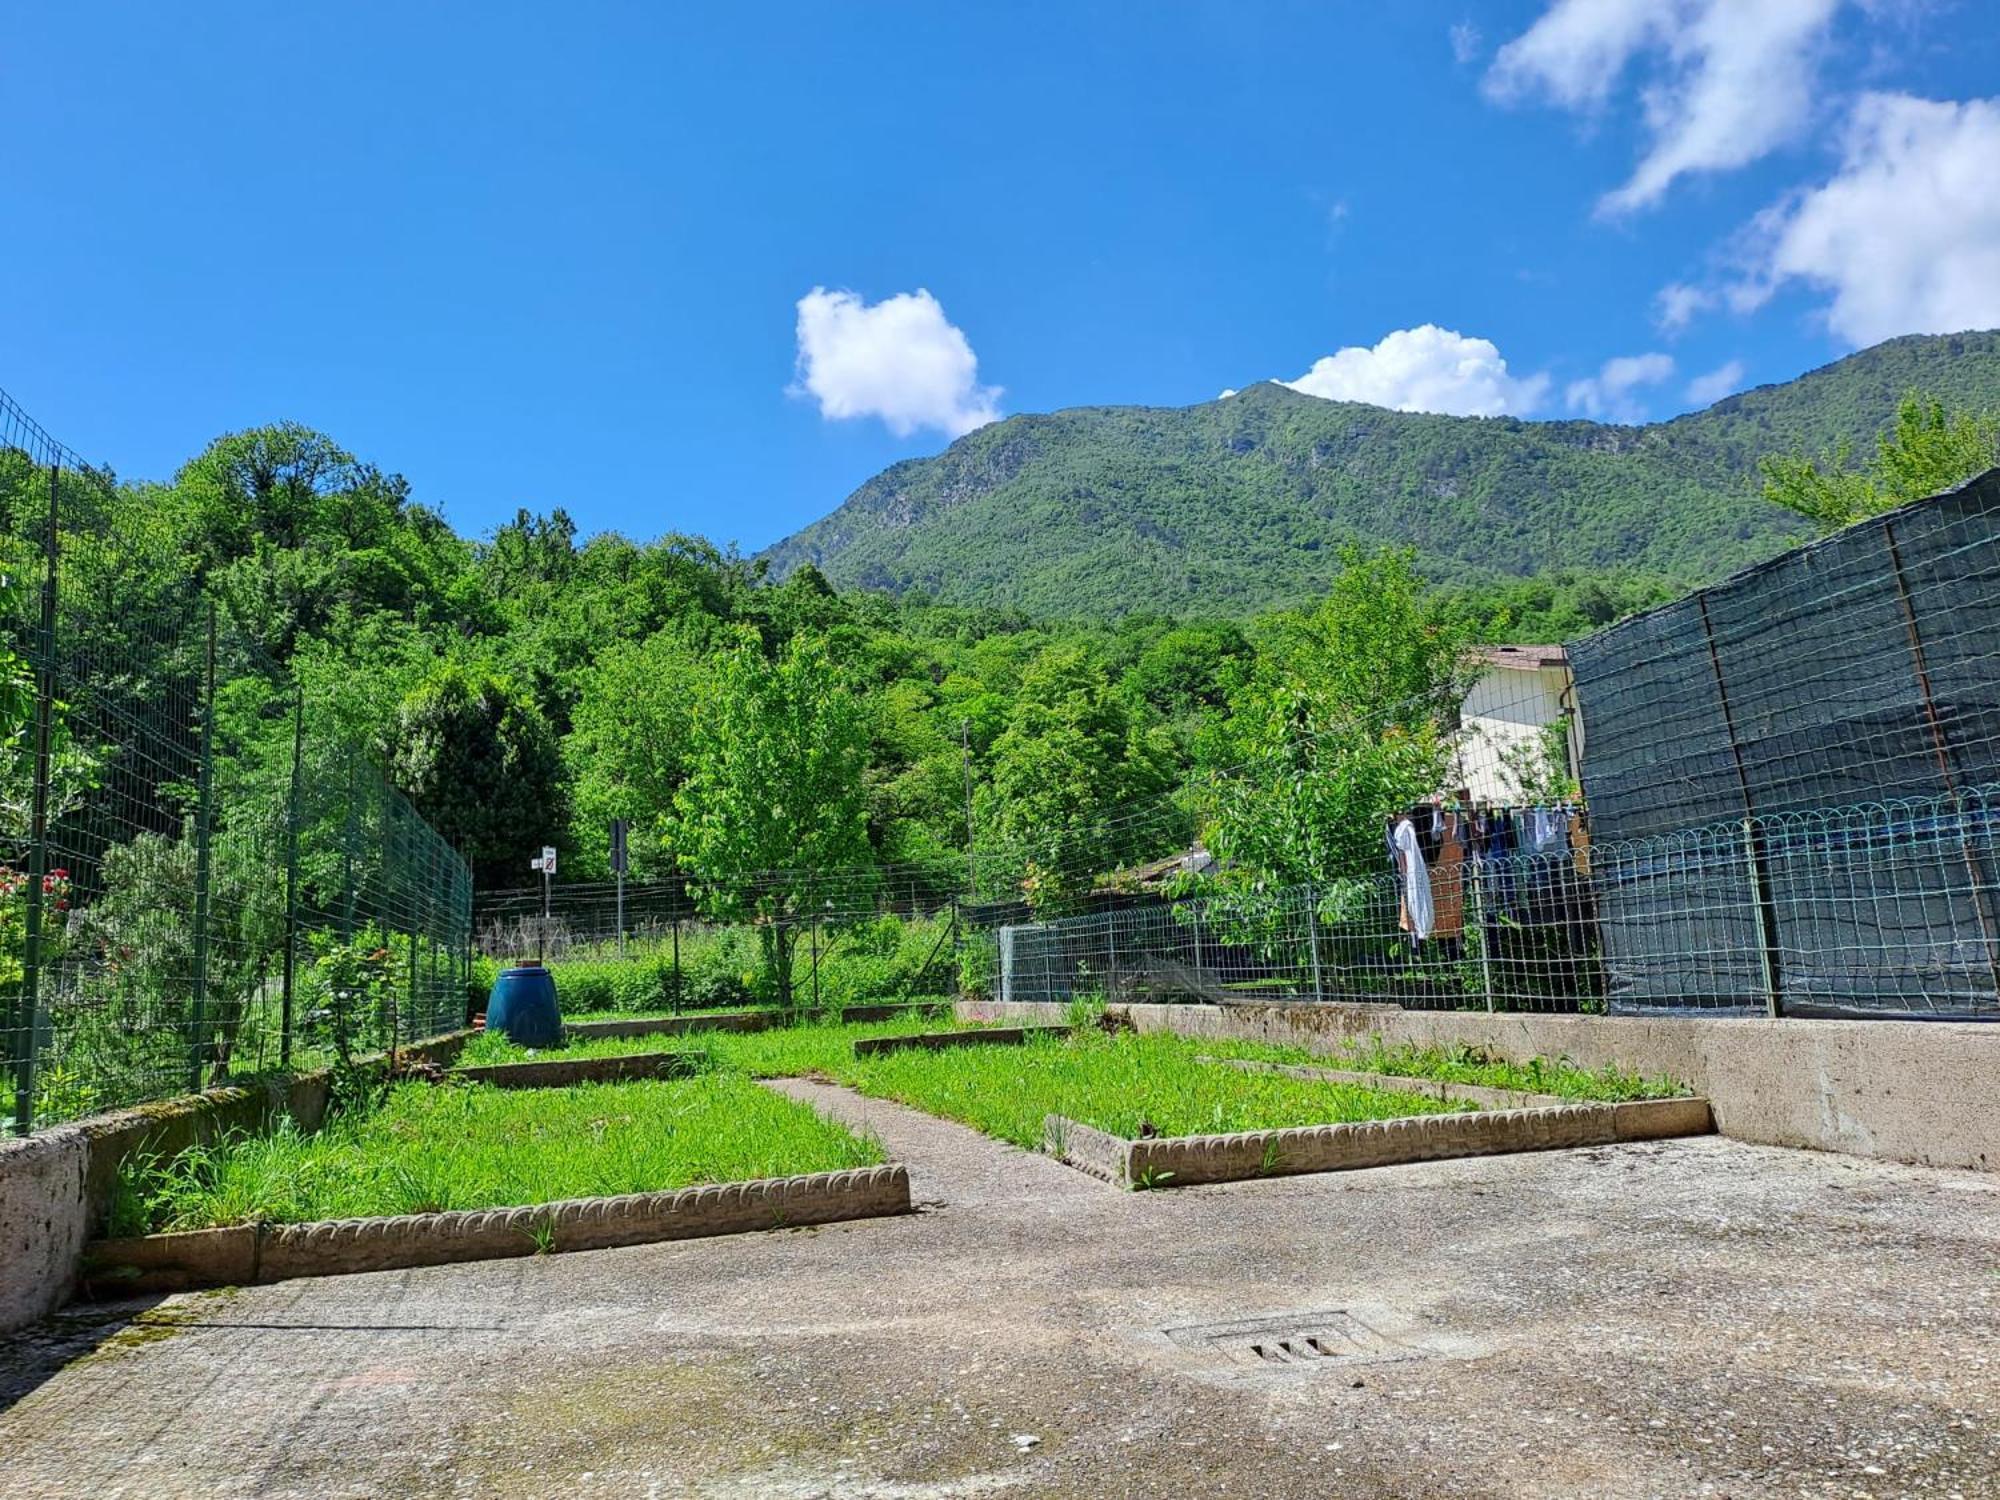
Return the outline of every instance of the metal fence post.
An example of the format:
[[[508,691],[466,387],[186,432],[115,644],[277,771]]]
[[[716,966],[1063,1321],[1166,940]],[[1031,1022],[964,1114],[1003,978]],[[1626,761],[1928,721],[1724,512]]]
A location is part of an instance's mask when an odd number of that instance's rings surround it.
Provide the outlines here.
[[[287,808],[287,854],[282,982],[280,1069],[289,1069],[291,1061],[295,1015],[296,951],[298,935],[298,863],[301,817],[300,813],[301,769],[303,742],[303,689],[295,689],[292,756]]]
[[[196,885],[192,937],[191,1014],[189,1044],[189,1073],[192,1091],[199,1092],[203,1088],[202,1074],[208,1048],[205,1040],[209,959],[212,868],[213,772],[213,732],[217,633],[217,610],[212,599],[208,605],[203,679],[196,835]]]
[[[356,911],[355,860],[356,820],[358,794],[356,782],[357,758],[349,754],[347,783],[342,838],[343,865],[342,938],[344,945],[353,942]]]
[[[34,669],[35,691],[34,764],[22,974],[15,1015],[15,1128],[24,1136],[33,1128],[42,969],[43,886],[48,874],[48,826],[51,740],[56,691],[54,652],[58,582],[60,466],[52,465],[49,472],[49,501]]]
[[[1317,901],[1313,885],[1309,881],[1305,886],[1310,958],[1313,989],[1313,997],[1316,1002],[1324,999],[1317,925]]]
[[[1471,862],[1471,925],[1479,943],[1481,983],[1486,1010],[1490,1013],[1496,1010],[1492,971],[1492,932],[1485,920],[1486,859],[1481,856]]]
[[[1760,845],[1753,817],[1745,817],[1742,821],[1746,862],[1753,905],[1761,915],[1769,911],[1769,902],[1764,884],[1762,865],[1759,855]],[[1760,923],[1759,961],[1767,1014],[1775,1018],[1781,1015],[1779,980],[1768,920]]]

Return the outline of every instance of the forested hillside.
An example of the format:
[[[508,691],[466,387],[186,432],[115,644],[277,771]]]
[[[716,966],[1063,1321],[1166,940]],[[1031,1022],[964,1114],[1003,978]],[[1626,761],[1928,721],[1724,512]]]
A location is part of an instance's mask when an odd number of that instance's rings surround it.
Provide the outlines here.
[[[582,537],[567,513],[521,514],[483,541],[460,537],[398,477],[290,423],[220,437],[163,483],[71,473],[63,493],[63,686],[153,717],[186,715],[200,634],[186,624],[190,597],[213,597],[226,619],[213,733],[243,775],[278,788],[292,762],[294,685],[312,720],[375,752],[388,774],[487,887],[524,885],[528,853],[554,843],[570,879],[604,873],[608,821],[630,820],[636,876],[687,875],[719,921],[825,906],[824,871],[949,894],[966,888],[1061,906],[1111,868],[1179,850],[1198,832],[1238,870],[1297,881],[1374,856],[1382,807],[1441,780],[1469,641],[1569,639],[1665,596],[1674,573],[1710,575],[1803,529],[1745,502],[1695,501],[1654,525],[1611,459],[1671,453],[1676,473],[1750,474],[1761,451],[1830,444],[1915,380],[1944,341],[1914,339],[1659,429],[1459,422],[1322,403],[1273,387],[1189,412],[1087,413],[1003,423],[955,446],[940,465],[986,456],[1046,481],[1035,434],[1120,424],[1215,481],[1214,453],[1188,435],[1221,423],[1257,473],[1290,472],[1275,454],[1312,453],[1368,514],[1358,473],[1390,470],[1388,432],[1434,434],[1440,454],[1487,466],[1431,510],[1462,515],[1463,534],[1432,525],[1407,549],[1307,538],[1273,553],[1272,531],[1231,540],[1231,510],[1202,510],[1204,576],[1237,582],[1174,598],[1178,612],[1139,611],[1110,521],[1082,536],[1069,510],[1011,564],[1056,590],[1039,610],[943,603],[924,593],[837,588],[812,565],[773,582],[766,565],[686,535]],[[1601,496],[1560,529],[1532,504],[1511,557],[1486,547],[1492,572],[1437,575],[1440,537],[1469,548],[1498,477],[1538,466],[1603,485]],[[25,622],[24,582],[38,577],[50,474],[13,449],[0,454],[5,603]],[[114,737],[80,721],[58,746],[78,785],[136,775],[167,812],[191,810],[191,777],[125,763]],[[1262,563],[1276,578],[1289,555],[1299,606],[1230,616]],[[1962,366],[1925,368],[1948,400],[1995,369],[1995,338],[1966,337]],[[18,824],[24,719],[15,716],[6,806]],[[1638,557],[1661,572],[1564,571],[1581,550],[1585,562]],[[967,592],[1005,558],[970,550]],[[970,524],[992,499],[944,508],[942,524]],[[1985,425],[1960,468],[1993,448]],[[1031,530],[1037,511],[1023,504],[1008,525]],[[1277,488],[1247,500],[1284,510]]]
[[[1844,439],[1864,449],[1913,386],[1965,407],[2000,405],[2000,332],[1894,339],[1785,384],[1761,387],[1674,421],[1638,426],[1403,413],[1309,397],[1271,383],[1183,410],[1105,406],[1010,418],[968,434],[935,458],[901,462],[861,487],[837,511],[763,554],[778,577],[810,561],[837,584],[1062,614],[1157,610],[1239,614],[1310,599],[1327,587],[1342,543],[1410,545],[1430,577],[1472,583],[1555,572],[1606,573],[1684,584],[1711,579],[1803,538],[1804,524],[1761,498],[1757,464],[1767,454],[1830,449]]]
[[[485,541],[466,540],[413,498],[405,481],[290,423],[221,437],[164,483],[65,482],[62,541],[64,686],[145,714],[187,714],[200,631],[185,621],[189,584],[220,601],[226,620],[215,737],[249,778],[281,789],[293,742],[286,678],[300,685],[312,724],[370,747],[431,824],[470,859],[481,888],[526,884],[528,854],[546,842],[561,848],[566,879],[603,875],[609,819],[630,819],[636,876],[801,867],[890,871],[901,882],[961,890],[968,842],[979,845],[981,885],[1017,894],[1036,869],[1045,895],[1095,869],[1171,849],[1192,833],[1186,807],[1168,797],[1199,767],[1230,764],[1269,748],[1251,727],[1292,724],[1295,689],[1325,699],[1335,679],[1313,663],[1365,633],[1452,642],[1480,634],[1569,634],[1645,600],[1584,580],[1478,595],[1427,590],[1403,556],[1354,556],[1350,587],[1317,614],[1234,622],[1127,615],[1112,624],[958,607],[832,587],[810,567],[773,586],[761,566],[691,536],[582,538],[566,513],[520,514]],[[20,585],[39,576],[48,471],[0,451],[0,513],[15,622],[28,620]],[[108,776],[125,751],[80,721],[67,743],[84,780]],[[25,815],[17,713],[6,801],[12,824]],[[175,784],[148,793],[190,813],[194,788]]]

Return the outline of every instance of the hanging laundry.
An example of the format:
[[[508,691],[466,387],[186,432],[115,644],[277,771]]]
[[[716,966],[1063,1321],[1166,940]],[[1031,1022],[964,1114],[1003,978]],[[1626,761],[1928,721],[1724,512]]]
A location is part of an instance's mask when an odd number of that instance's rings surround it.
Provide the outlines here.
[[[1398,855],[1401,880],[1399,926],[1411,936],[1413,942],[1420,943],[1430,936],[1435,916],[1428,868],[1415,822],[1407,815],[1397,821],[1391,835]]]
[[[1441,940],[1455,940],[1462,936],[1464,923],[1464,862],[1467,851],[1465,820],[1456,811],[1441,814],[1436,857],[1430,868],[1430,884],[1434,916],[1432,935]]]

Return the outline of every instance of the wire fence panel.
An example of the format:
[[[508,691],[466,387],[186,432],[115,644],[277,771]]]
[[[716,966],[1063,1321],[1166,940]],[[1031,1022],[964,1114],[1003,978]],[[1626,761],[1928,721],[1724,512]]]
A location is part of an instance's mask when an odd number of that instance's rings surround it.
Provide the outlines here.
[[[0,991],[7,1062],[0,1113],[12,1131],[213,1085],[226,1079],[329,1062],[463,1025],[470,952],[471,884],[466,866],[386,781],[367,745],[350,728],[306,708],[289,676],[205,589],[191,558],[176,567],[167,528],[0,398],[0,565],[6,621],[0,797],[6,865],[0,869]]]
[[[1388,1003],[1410,1008],[1633,1014],[1777,1014],[1833,1017],[1900,1013],[2000,1020],[2000,950],[1991,939],[1992,885],[1967,873],[1989,868],[2000,832],[2000,787],[1974,794],[1755,820],[1642,840],[1467,861],[1459,873],[1428,881],[1431,921],[1416,935],[1409,889],[1389,875],[1226,898],[1139,901],[1061,919],[1001,922],[990,936],[988,992],[1001,1000],[1225,1003],[1269,999]]]

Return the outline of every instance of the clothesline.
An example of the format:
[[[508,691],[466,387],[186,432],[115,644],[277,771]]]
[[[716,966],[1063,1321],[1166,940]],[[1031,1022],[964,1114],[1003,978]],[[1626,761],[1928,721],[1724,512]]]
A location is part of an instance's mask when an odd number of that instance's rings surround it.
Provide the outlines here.
[[[1399,926],[1417,947],[1432,940],[1456,946],[1464,937],[1465,864],[1473,862],[1477,880],[1487,865],[1509,862],[1519,855],[1546,856],[1558,848],[1569,850],[1579,873],[1588,873],[1587,816],[1574,801],[1564,801],[1466,811],[1438,800],[1418,803],[1388,819],[1386,846],[1399,889]]]

